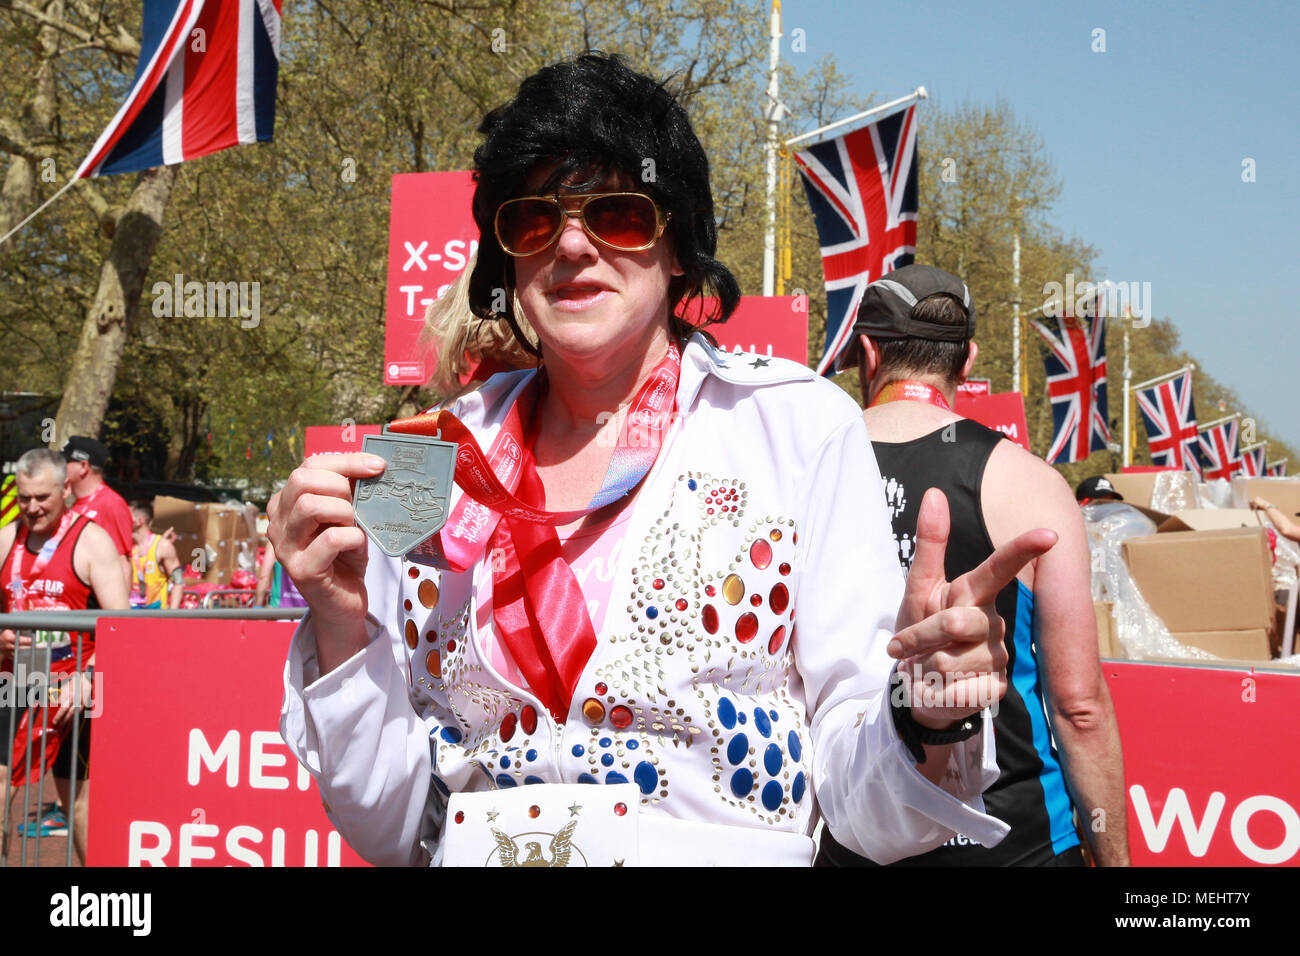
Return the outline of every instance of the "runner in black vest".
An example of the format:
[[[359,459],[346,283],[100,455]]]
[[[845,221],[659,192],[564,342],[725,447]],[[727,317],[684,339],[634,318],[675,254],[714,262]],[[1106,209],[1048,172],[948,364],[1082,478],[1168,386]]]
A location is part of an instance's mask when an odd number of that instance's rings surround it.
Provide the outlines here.
[[[1067,485],[1051,467],[978,423],[960,418],[951,409],[957,385],[966,378],[979,351],[972,341],[974,314],[967,288],[955,277],[929,266],[907,266],[868,286],[859,314],[854,339],[838,367],[857,361],[869,407],[865,416],[884,483],[901,565],[908,570],[914,553],[920,500],[929,488],[940,488],[948,500],[951,525],[944,567],[950,580],[979,565],[1005,538],[1031,527],[1048,526],[1062,536],[1056,547],[999,593],[997,607],[1006,624],[1008,689],[994,717],[999,779],[983,793],[987,812],[1010,824],[1011,831],[997,847],[986,848],[958,836],[931,852],[892,864],[902,866],[993,865],[1076,865],[1084,862],[1074,824],[1075,812],[1099,864],[1127,865],[1122,763],[1113,711],[1099,667],[1083,527]],[[836,842],[828,831],[822,837],[818,865],[875,865]]]

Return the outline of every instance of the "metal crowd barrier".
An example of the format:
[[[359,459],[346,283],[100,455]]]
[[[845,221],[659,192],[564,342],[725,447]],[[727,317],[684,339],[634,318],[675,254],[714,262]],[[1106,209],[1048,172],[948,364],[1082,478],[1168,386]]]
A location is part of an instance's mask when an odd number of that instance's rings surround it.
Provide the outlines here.
[[[304,616],[306,608],[244,607],[206,607],[197,609],[49,611],[30,611],[0,614],[0,628],[34,637],[31,646],[15,648],[12,672],[0,672],[0,678],[7,687],[0,695],[0,712],[6,716],[3,726],[11,728],[0,745],[6,757],[4,790],[3,829],[0,839],[0,868],[9,866],[10,840],[15,837],[12,810],[16,788],[21,790],[21,840],[18,865],[28,867],[29,841],[33,843],[31,865],[40,866],[40,833],[45,811],[46,762],[52,712],[61,700],[51,692],[57,681],[59,694],[69,692],[64,675],[53,673],[54,649],[69,646],[54,640],[54,633],[73,632],[70,654],[62,654],[58,659],[75,656],[75,674],[84,677],[82,634],[95,631],[99,617],[140,618],[183,617],[192,619],[295,620]],[[83,706],[72,709],[72,727],[62,745],[70,748],[68,805],[64,807],[68,832],[64,866],[72,866],[76,838],[77,763],[83,717],[82,710],[87,701],[83,697]],[[12,786],[16,732],[24,711],[30,711],[28,738],[22,755],[24,779],[21,789]],[[36,816],[33,835],[28,833],[27,818],[30,806],[34,749],[36,736],[39,740]],[[35,706],[29,705],[33,686],[45,688],[37,693]]]
[[[210,591],[202,597],[202,606],[204,608],[228,608],[232,607],[247,608],[252,607],[256,592],[246,589],[217,589]]]

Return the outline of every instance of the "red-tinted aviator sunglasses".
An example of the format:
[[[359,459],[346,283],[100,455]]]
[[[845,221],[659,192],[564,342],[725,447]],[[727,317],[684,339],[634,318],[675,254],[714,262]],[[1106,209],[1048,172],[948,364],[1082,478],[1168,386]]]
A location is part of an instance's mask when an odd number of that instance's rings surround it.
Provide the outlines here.
[[[555,197],[538,196],[509,199],[498,208],[494,224],[495,232],[503,251],[514,257],[529,256],[545,250],[560,237],[568,218],[578,218],[587,234],[594,240],[615,250],[628,252],[643,251],[653,246],[665,229],[669,214],[662,214],[652,199],[643,193],[629,192],[566,195],[565,201],[581,201],[576,209],[567,208]]]

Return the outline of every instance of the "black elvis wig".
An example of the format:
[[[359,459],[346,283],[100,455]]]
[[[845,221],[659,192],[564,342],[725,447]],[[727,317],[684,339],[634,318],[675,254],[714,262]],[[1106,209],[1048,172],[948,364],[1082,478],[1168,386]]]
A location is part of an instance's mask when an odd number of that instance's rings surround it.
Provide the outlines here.
[[[707,158],[683,107],[661,83],[629,69],[618,56],[590,53],[545,67],[523,81],[512,101],[489,112],[478,129],[486,138],[474,154],[476,188],[472,211],[480,233],[480,244],[468,294],[470,309],[479,318],[507,320],[526,349],[538,355],[538,348],[521,334],[514,313],[514,262],[498,245],[493,227],[496,211],[504,201],[525,194],[525,180],[539,168],[553,167],[537,194],[552,194],[560,183],[589,185],[611,174],[631,181],[635,189],[649,194],[669,217],[666,230],[684,274],[671,279],[668,298],[673,311],[693,299],[707,294],[718,298],[718,308],[708,318],[715,323],[727,320],[739,303],[740,289],[732,273],[714,258],[717,236]],[[680,341],[688,337],[694,327],[670,315],[670,328]]]

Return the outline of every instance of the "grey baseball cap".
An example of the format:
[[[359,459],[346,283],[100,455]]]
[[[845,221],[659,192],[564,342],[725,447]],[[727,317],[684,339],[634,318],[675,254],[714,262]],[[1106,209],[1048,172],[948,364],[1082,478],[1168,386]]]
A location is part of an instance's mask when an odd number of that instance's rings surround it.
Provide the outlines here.
[[[969,290],[959,278],[934,266],[913,264],[893,271],[868,285],[858,309],[852,337],[838,356],[835,365],[836,371],[842,371],[858,364],[860,352],[858,337],[862,333],[875,338],[899,338],[908,337],[939,341],[963,342],[973,337],[975,329],[975,310]],[[945,294],[953,297],[965,307],[967,321],[964,325],[954,326],[918,320],[911,314],[919,303],[935,294]]]

